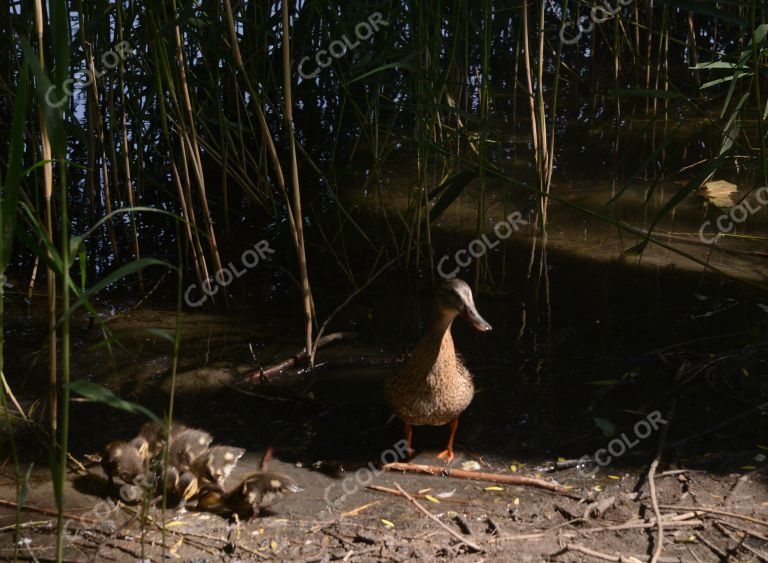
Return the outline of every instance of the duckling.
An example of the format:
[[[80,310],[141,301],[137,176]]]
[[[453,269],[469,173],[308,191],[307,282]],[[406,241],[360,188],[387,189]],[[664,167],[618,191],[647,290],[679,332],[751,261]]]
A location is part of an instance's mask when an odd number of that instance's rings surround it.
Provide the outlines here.
[[[170,452],[169,458],[170,464],[179,469],[181,473],[189,471],[193,461],[207,452],[213,439],[212,435],[202,430],[187,428],[171,437]]]
[[[199,481],[195,475],[190,471],[186,471],[182,473],[175,467],[170,466],[166,472],[165,483],[166,491],[173,499],[177,501],[176,509],[180,512],[186,512],[186,503],[199,493]]]
[[[461,314],[478,331],[486,332],[491,330],[491,325],[481,317],[475,306],[471,289],[465,282],[456,277],[444,282],[439,286],[425,334],[408,360],[388,377],[384,385],[385,399],[394,412],[405,424],[405,432],[409,453],[413,453],[412,444],[412,425],[428,425],[439,426],[450,424],[448,447],[436,457],[450,461],[454,458],[453,445],[460,415],[471,403],[475,391],[471,374],[455,351],[451,333],[451,326],[454,319]]]
[[[166,423],[162,421],[158,420],[148,422],[142,425],[139,432],[139,436],[147,441],[149,448],[150,457],[156,457],[161,453],[165,445],[166,429]],[[186,426],[180,423],[172,422],[170,428],[170,434],[171,438],[186,430]]]
[[[121,441],[113,441],[106,445],[101,460],[102,467],[107,477],[110,490],[114,489],[114,476],[118,477],[126,484],[133,484],[139,475],[146,475],[149,446],[145,438],[137,437],[129,442]]]
[[[204,487],[198,500],[198,509],[225,514],[233,513],[243,518],[249,519],[259,514],[260,510],[273,504],[282,498],[285,494],[290,492],[294,493],[302,490],[293,480],[288,477],[273,472],[256,472],[245,477],[240,483],[227,492],[220,485],[208,485]]]
[[[220,445],[211,447],[208,451],[194,460],[191,465],[191,471],[201,480],[223,486],[228,477],[234,469],[238,461],[245,453],[245,449]]]

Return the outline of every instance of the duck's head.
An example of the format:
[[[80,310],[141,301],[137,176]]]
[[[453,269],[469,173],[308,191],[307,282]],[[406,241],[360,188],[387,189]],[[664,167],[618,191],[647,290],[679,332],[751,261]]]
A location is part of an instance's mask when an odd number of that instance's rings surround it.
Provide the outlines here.
[[[474,303],[473,295],[471,289],[467,283],[458,278],[452,278],[441,283],[438,289],[435,301],[435,308],[439,314],[452,318],[458,315],[463,316],[475,330],[486,332],[492,329],[491,325],[484,319],[479,314]]]
[[[140,436],[131,440],[130,444],[136,451],[143,461],[149,458],[149,444],[147,440]]]

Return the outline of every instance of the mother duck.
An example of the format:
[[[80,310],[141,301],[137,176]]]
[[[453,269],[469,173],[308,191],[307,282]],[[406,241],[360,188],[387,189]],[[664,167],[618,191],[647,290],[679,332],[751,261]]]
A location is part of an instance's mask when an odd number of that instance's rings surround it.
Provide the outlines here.
[[[437,458],[450,460],[454,459],[453,444],[458,425],[458,418],[471,402],[474,394],[474,387],[471,374],[455,351],[450,329],[454,319],[461,314],[477,331],[488,332],[492,326],[480,316],[475,306],[471,289],[465,282],[456,277],[444,282],[439,286],[425,334],[407,361],[387,378],[384,385],[385,398],[394,412],[405,424],[405,432],[409,453],[412,453],[412,425],[442,426],[450,423],[450,435],[446,450],[438,454]]]

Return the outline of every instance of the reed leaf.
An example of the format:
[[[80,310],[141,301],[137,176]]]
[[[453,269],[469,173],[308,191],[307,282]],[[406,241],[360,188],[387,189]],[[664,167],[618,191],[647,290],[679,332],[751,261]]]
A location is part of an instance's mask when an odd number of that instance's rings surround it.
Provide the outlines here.
[[[125,400],[116,395],[108,389],[98,384],[81,378],[66,385],[69,390],[91,401],[103,404],[133,414],[142,414],[154,421],[159,420],[159,417],[145,407],[136,403]]]

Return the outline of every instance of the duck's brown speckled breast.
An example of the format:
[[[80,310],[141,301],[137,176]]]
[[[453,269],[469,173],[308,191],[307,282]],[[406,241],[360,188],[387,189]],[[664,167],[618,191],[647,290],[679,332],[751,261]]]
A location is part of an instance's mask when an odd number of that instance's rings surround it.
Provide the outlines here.
[[[474,387],[471,374],[456,355],[449,331],[442,342],[437,356],[415,352],[402,368],[398,369],[385,381],[384,388],[385,398],[396,415],[404,422],[416,425],[444,425],[457,418],[471,403],[474,393]]]

